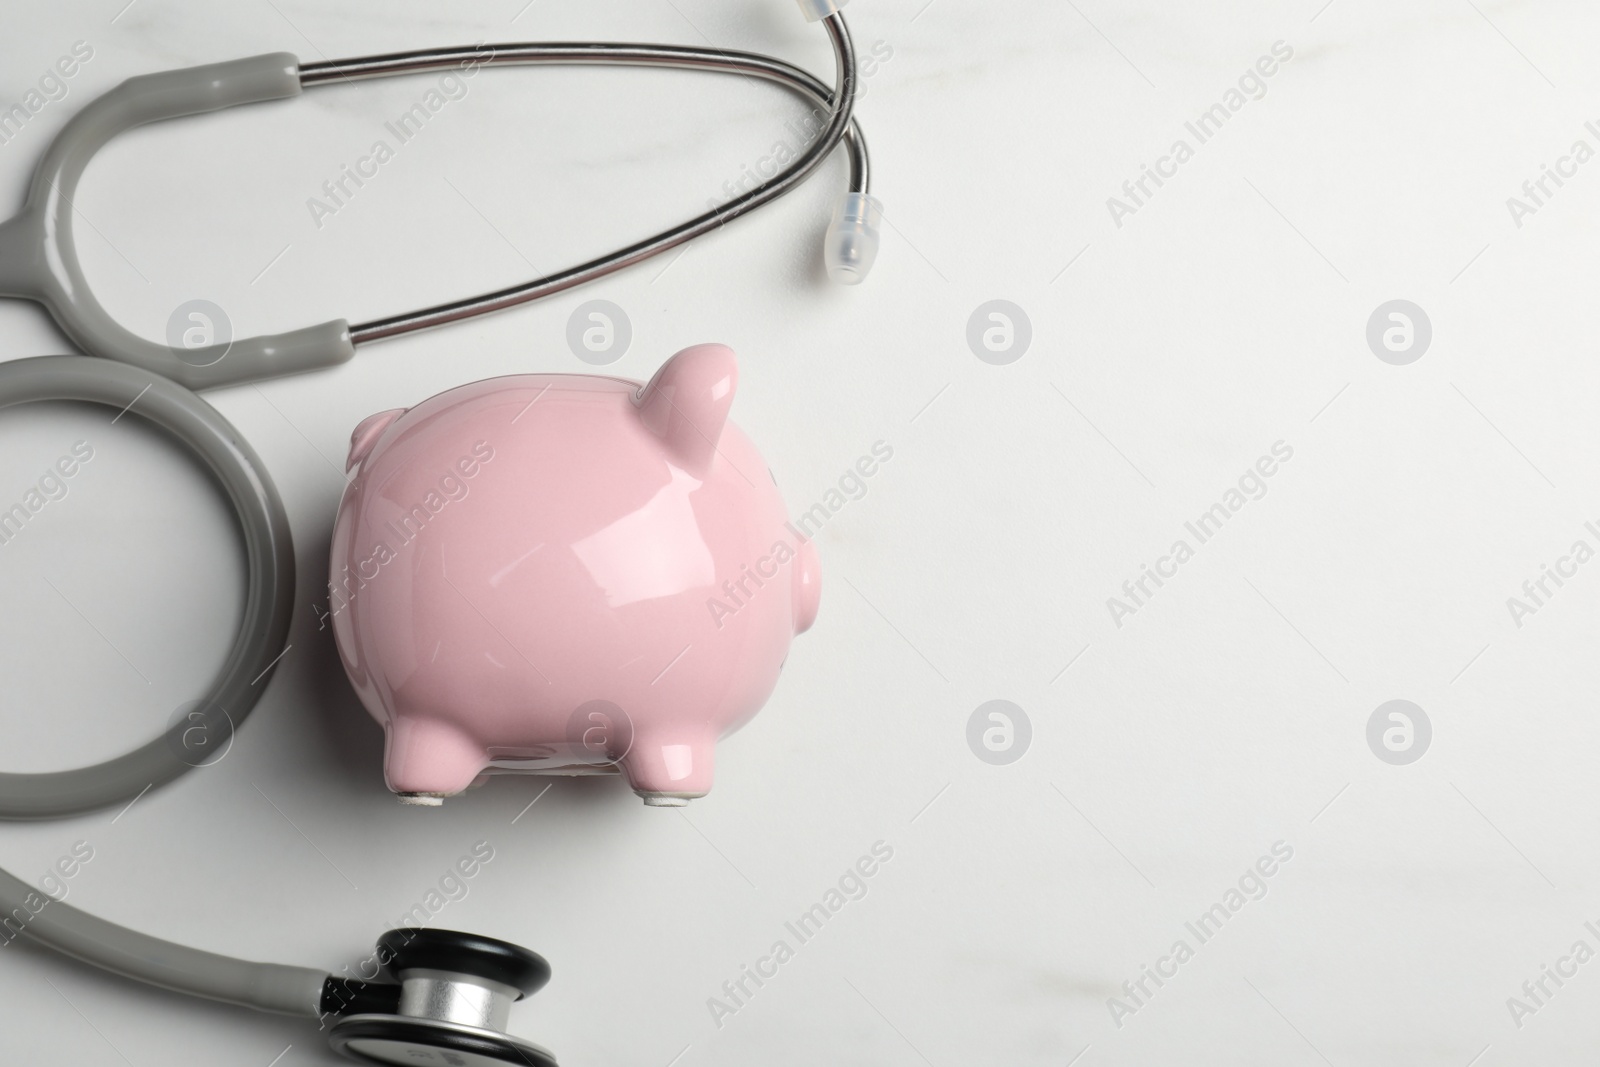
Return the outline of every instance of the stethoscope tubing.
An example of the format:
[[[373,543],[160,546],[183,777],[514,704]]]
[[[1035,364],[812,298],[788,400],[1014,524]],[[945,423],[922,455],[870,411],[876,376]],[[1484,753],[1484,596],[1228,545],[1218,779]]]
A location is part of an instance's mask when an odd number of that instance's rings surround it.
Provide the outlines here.
[[[0,819],[55,818],[104,808],[179,776],[192,765],[184,760],[184,731],[203,729],[213,738],[224,737],[242,721],[266,686],[288,634],[295,589],[295,564],[290,525],[278,494],[259,456],[219,411],[196,394],[150,372],[109,360],[60,354],[0,362],[0,410],[31,402],[80,401],[106,406],[118,417],[141,418],[160,429],[199,461],[224,492],[238,518],[246,555],[245,601],[241,623],[224,664],[191,718],[173,725],[172,731],[116,759],[74,770],[38,774],[0,773]]]
[[[117,418],[139,418],[160,429],[198,460],[222,490],[238,518],[246,555],[245,603],[235,639],[204,699],[161,736],[119,757],[85,767],[50,773],[0,773],[0,819],[25,820],[62,817],[104,808],[164,784],[197,764],[186,757],[194,730],[215,741],[231,737],[263,694],[285,648],[294,600],[296,566],[290,526],[285,510],[259,456],[220,412],[196,394],[151,372],[110,360],[74,355],[55,355],[0,362],[0,410],[32,402],[79,401],[105,406]],[[142,934],[83,912],[0,870],[0,935],[9,940],[19,934],[107,970],[176,991],[282,1013],[315,1015],[326,971],[244,961],[194,949]]]

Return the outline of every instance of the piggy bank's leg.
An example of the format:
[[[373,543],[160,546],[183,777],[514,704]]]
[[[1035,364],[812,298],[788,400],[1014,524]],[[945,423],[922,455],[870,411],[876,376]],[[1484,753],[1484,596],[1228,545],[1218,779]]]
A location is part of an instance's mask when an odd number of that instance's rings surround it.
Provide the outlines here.
[[[704,796],[711,789],[716,733],[710,726],[665,727],[636,727],[632,745],[621,763],[623,771],[634,790],[651,806],[682,806],[690,799]]]
[[[415,803],[425,803],[462,792],[472,784],[489,762],[484,748],[453,723],[429,716],[397,714],[386,733],[385,778],[390,790]]]

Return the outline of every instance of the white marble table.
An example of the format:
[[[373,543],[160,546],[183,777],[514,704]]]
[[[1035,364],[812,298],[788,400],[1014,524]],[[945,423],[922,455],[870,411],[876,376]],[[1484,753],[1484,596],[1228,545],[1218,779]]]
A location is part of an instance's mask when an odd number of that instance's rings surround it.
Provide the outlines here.
[[[526,309],[368,348],[338,370],[210,394],[265,458],[291,512],[302,569],[294,647],[228,758],[115,812],[0,831],[0,865],[30,878],[85,841],[68,899],[108,918],[215,951],[338,969],[416,904],[436,923],[520,941],[550,957],[556,977],[511,1026],[578,1064],[1445,1065],[1588,1064],[1600,1042],[1600,965],[1572,947],[1600,951],[1600,717],[1596,713],[1600,522],[1596,280],[1600,280],[1600,16],[1576,0],[1154,4],[859,0],[848,12],[866,63],[861,108],[889,221],[877,272],[857,290],[829,286],[816,250],[844,171],[837,159],[799,193],[683,253]],[[744,358],[735,419],[761,443],[796,514],[822,499],[881,441],[893,458],[844,495],[820,533],[824,603],[765,712],[722,748],[716,791],[681,813],[644,809],[618,782],[503,779],[433,812],[401,808],[381,786],[381,733],[353,698],[314,611],[349,430],[364,416],[491,374],[585,370],[564,342],[569,315],[592,297],[624,307],[634,336],[613,373],[642,378],[683,345],[724,340]],[[111,145],[79,195],[87,269],[111,310],[152,339],[185,300],[213,300],[242,331],[375,316],[553,270],[695,211],[798,136],[803,109],[775,90],[676,73],[512,70],[481,75],[333,212],[311,204],[429,85],[405,79],[143,130]],[[41,771],[110,756],[149,736],[207,681],[239,609],[238,553],[221,500],[135,421],[48,407],[0,419],[0,503],[17,497],[75,440],[93,439],[97,458],[0,556],[0,764]],[[16,204],[43,145],[93,95],[136,73],[284,49],[307,60],[487,39],[634,39],[774,51],[826,76],[827,42],[783,0],[621,0],[616,4],[101,0],[79,5],[11,5],[0,33],[0,108],[40,90],[42,106],[0,146],[0,206]],[[335,1063],[314,1027],[147,991],[21,944],[0,948],[0,1058],[9,1063]],[[1030,724],[1024,757],[999,766],[967,741],[974,711],[1001,699]],[[3,304],[4,359],[69,349],[36,307]],[[788,927],[877,849],[872,873],[804,940]],[[448,867],[483,841],[494,853],[475,880],[432,897]],[[40,86],[78,41],[93,55]]]

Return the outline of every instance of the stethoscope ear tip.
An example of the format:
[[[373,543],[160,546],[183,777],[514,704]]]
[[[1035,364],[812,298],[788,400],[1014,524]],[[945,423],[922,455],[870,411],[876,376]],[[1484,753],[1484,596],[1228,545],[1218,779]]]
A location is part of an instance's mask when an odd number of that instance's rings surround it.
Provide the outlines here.
[[[859,284],[871,270],[879,248],[879,227],[882,217],[882,203],[867,193],[849,192],[844,195],[837,204],[827,236],[825,250],[825,263],[828,274],[837,283],[847,285]]]

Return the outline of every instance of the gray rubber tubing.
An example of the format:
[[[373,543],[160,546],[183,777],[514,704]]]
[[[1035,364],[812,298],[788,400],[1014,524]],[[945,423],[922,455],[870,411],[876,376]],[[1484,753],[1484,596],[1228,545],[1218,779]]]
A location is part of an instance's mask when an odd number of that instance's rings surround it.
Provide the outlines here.
[[[316,1017],[328,972],[311,968],[245,961],[175,944],[99,919],[66,903],[58,902],[0,869],[0,902],[6,909],[6,930],[20,926],[26,936],[65,954],[113,973],[181,993],[273,1013]]]
[[[44,401],[90,401],[151,422],[195,455],[220,485],[238,517],[246,546],[247,584],[243,617],[235,641],[212,685],[195,712],[152,741],[124,755],[96,765],[54,773],[0,773],[0,819],[36,819],[66,816],[129,801],[197,766],[188,742],[196,729],[213,738],[228,736],[250,712],[284,651],[294,599],[295,563],[290,529],[284,508],[257,455],[222,415],[194,393],[145,370],[111,360],[65,355],[29,358],[0,363],[0,410],[24,403]],[[96,966],[175,991],[273,1012],[315,1016],[327,971],[243,961],[188,948],[123,928],[56,901],[6,872],[0,870],[0,939],[8,941],[19,933]]]
[[[117,323],[93,297],[73,242],[74,196],[81,177],[95,153],[116,135],[142,124],[250,103],[291,97],[301,93],[297,58],[290,53],[275,53],[240,60],[133,77],[91,102],[67,123],[41,159],[33,175],[22,212],[0,225],[0,295],[31,299],[43,304],[67,335],[85,352],[114,357],[197,389],[262,379],[333,365],[350,359],[354,352],[347,321],[341,319],[280,334],[258,336],[178,353],[168,346],[141,338]]]

